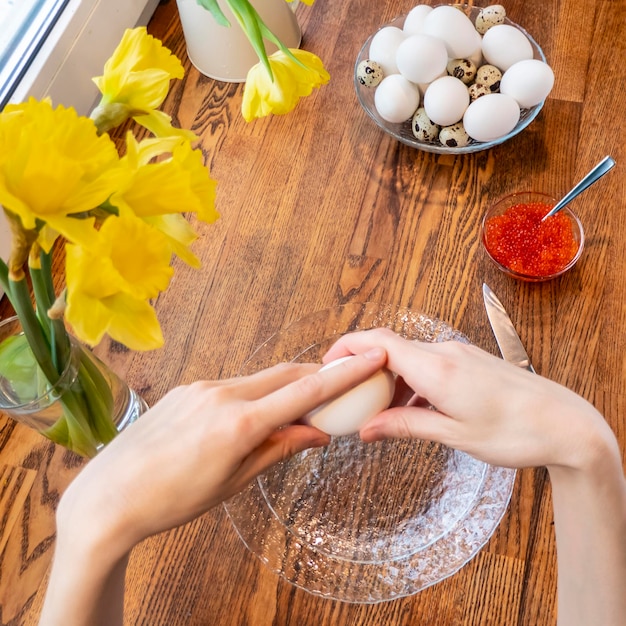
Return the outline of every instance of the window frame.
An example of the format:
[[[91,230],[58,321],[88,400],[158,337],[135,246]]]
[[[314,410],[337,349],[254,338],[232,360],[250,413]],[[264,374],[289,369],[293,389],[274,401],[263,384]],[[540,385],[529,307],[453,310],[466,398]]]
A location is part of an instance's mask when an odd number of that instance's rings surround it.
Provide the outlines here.
[[[39,99],[46,96],[50,97],[54,105],[72,106],[82,115],[87,115],[95,103],[98,93],[91,77],[101,74],[103,66],[120,40],[125,29],[140,25],[146,25],[158,5],[159,0],[125,0],[119,3],[108,0],[66,0],[63,9],[44,40],[40,44],[27,69],[21,72],[20,80],[12,89],[8,102],[21,102],[32,96]]]

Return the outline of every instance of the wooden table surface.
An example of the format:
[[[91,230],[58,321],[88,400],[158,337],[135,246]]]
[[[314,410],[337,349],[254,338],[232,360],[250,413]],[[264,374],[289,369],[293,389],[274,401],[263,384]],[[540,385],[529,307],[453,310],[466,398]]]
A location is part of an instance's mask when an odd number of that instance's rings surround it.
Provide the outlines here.
[[[156,303],[167,345],[154,353],[131,353],[104,342],[96,351],[152,403],[180,382],[236,375],[256,347],[275,332],[311,312],[346,303],[371,301],[406,306],[443,320],[467,335],[472,342],[496,354],[497,348],[483,308],[481,286],[486,280],[506,306],[538,372],[571,387],[603,410],[625,453],[626,297],[624,258],[626,247],[626,197],[622,167],[626,160],[626,93],[622,71],[608,69],[626,59],[626,1],[620,0],[552,1],[506,0],[507,14],[534,35],[555,71],[556,83],[538,118],[521,134],[494,149],[458,157],[432,155],[400,144],[376,128],[358,104],[352,83],[353,62],[365,38],[379,26],[414,6],[405,0],[317,1],[314,7],[298,7],[304,47],[323,58],[333,79],[290,114],[245,124],[240,113],[242,85],[219,83],[200,75],[188,62],[174,0],[161,3],[148,28],[184,61],[187,76],[174,84],[165,106],[179,124],[198,133],[207,164],[219,183],[217,201],[222,217],[215,225],[203,226],[195,249],[204,262],[201,271],[179,266],[170,288]],[[479,554],[455,575],[411,597],[373,605],[351,604],[314,597],[270,572],[241,542],[221,507],[194,522],[146,541],[133,552],[127,579],[127,624],[140,625],[267,626],[271,625],[546,625],[555,624],[555,552],[549,482],[544,469],[519,471],[510,506],[494,535]],[[25,427],[0,416],[0,623],[36,624],[54,546],[54,513],[59,497],[84,462]],[[580,263],[565,277],[542,285],[516,282],[499,273],[486,258],[478,237],[483,210],[500,196],[521,189],[541,190],[559,196],[608,153],[615,158],[618,167],[574,203],[586,231],[586,248]],[[5,300],[0,305],[2,316],[10,314]]]

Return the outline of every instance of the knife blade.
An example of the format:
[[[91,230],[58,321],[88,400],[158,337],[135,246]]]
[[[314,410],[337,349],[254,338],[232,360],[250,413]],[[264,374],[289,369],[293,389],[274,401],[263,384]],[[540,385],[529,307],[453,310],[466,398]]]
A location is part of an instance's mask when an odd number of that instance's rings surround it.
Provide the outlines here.
[[[533,373],[535,372],[528,355],[503,305],[486,283],[483,283],[483,295],[485,307],[495,338],[503,358],[508,361]]]

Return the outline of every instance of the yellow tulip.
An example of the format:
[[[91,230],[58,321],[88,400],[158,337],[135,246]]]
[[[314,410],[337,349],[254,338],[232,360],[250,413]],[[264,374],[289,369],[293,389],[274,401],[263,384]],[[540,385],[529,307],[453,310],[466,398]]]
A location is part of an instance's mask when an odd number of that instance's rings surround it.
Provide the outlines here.
[[[171,253],[164,236],[156,229],[137,218],[112,216],[106,219],[99,232],[96,243],[88,248],[72,244],[66,245],[67,320],[79,338],[89,344],[95,345],[107,334],[132,349],[147,350],[158,348],[163,344],[163,337],[157,317],[148,300],[155,297],[168,286],[173,270],[170,265]]]
[[[242,108],[242,113],[247,122],[271,114],[286,114],[293,110],[301,98],[309,95],[314,89],[328,82],[330,77],[321,60],[315,55],[307,51],[296,49],[290,49],[288,54],[280,50],[268,57],[273,76],[273,80],[262,63],[255,65],[248,73],[244,89]]]

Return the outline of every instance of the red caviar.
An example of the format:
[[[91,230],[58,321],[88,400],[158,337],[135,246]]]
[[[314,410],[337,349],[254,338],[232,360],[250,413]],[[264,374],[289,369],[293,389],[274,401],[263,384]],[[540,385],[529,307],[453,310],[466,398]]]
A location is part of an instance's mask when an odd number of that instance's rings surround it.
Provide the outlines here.
[[[517,273],[536,278],[554,275],[564,269],[575,257],[579,248],[579,241],[575,238],[570,219],[567,214],[560,212],[541,222],[552,205],[541,202],[517,203],[500,215],[489,217],[485,223],[484,243],[488,251],[497,262]]]

